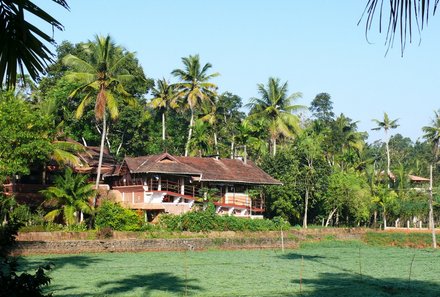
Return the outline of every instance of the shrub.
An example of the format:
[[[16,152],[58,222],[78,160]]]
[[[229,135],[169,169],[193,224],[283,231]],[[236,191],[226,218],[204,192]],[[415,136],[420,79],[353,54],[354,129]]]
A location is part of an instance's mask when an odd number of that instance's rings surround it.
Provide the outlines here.
[[[179,215],[175,215],[165,214],[160,216],[160,226],[170,231],[189,231],[194,232],[217,231],[265,231],[280,230],[281,227],[285,230],[291,227],[287,222],[280,220],[254,219],[243,218],[232,216],[221,216],[216,214],[213,206],[209,205],[206,210],[190,212]]]
[[[34,274],[26,272],[18,273],[18,267],[17,258],[9,256],[9,253],[15,242],[15,237],[20,226],[20,223],[10,222],[9,223],[0,227],[0,289],[0,296],[29,296],[42,297],[51,296],[51,294],[43,293],[45,287],[49,284],[51,279],[45,272],[53,268],[49,264],[38,267]]]
[[[143,221],[139,215],[135,211],[124,208],[120,204],[109,201],[104,201],[99,208],[96,216],[95,225],[99,230],[105,227],[109,227],[114,230],[121,231],[136,231],[140,229],[143,223]]]

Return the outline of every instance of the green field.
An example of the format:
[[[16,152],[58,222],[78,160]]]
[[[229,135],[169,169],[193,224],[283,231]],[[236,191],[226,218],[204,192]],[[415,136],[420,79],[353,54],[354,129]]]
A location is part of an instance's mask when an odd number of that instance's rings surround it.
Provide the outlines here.
[[[56,267],[50,273],[52,280],[50,287],[55,296],[225,296],[440,296],[440,251],[368,246],[358,242],[348,242],[329,241],[325,242],[305,244],[298,250],[261,250],[182,252],[119,253],[40,256],[23,257],[23,265],[29,269],[40,263],[52,262]]]

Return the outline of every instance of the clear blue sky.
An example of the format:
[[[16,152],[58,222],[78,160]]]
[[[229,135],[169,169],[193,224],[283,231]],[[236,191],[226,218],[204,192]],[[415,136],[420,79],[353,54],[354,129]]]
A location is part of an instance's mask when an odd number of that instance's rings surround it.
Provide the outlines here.
[[[266,82],[270,75],[289,82],[289,92],[303,92],[303,98],[297,102],[306,106],[320,92],[330,93],[336,114],[342,113],[358,122],[359,129],[370,134],[369,142],[381,139],[382,134],[370,130],[374,127],[373,118],[381,119],[384,111],[388,113],[391,119],[399,118],[400,127],[394,131],[415,140],[422,136],[421,127],[429,124],[433,116],[433,111],[440,108],[440,38],[440,15],[430,18],[429,26],[423,31],[420,47],[418,33],[414,32],[413,44],[408,46],[402,59],[399,42],[385,57],[384,35],[374,30],[369,35],[370,45],[365,38],[363,24],[357,26],[367,0],[318,0],[312,1],[284,0],[228,0],[206,1],[199,0],[171,1],[128,0],[124,1],[100,0],[69,0],[70,12],[57,7],[52,1],[36,0],[37,4],[51,12],[65,27],[65,32],[55,31],[55,40],[59,43],[64,40],[74,43],[90,40],[96,34],[110,34],[117,43],[135,52],[147,76],[155,79],[164,77],[174,81],[170,73],[173,69],[182,67],[181,57],[199,53],[202,63],[210,62],[213,66],[212,70],[222,75],[213,81],[218,84],[220,92],[229,91],[242,97],[245,104],[250,97],[257,96],[256,84]]]

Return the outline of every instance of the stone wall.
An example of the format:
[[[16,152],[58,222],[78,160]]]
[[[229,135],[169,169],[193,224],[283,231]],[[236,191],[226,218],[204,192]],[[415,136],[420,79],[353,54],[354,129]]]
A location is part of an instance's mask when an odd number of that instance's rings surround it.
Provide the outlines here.
[[[89,232],[32,232],[19,234],[14,254],[18,255],[37,254],[70,254],[92,252],[124,252],[194,250],[217,249],[276,249],[281,248],[281,239],[280,232],[232,232],[213,232],[204,234],[196,233],[179,233],[180,238],[158,239],[145,239],[147,233],[137,232],[114,232],[113,237],[105,240],[91,239],[94,234]],[[291,230],[283,232],[284,248],[296,248],[302,240],[320,240],[329,236],[340,239],[359,239],[366,231],[357,229],[313,229],[309,230]]]

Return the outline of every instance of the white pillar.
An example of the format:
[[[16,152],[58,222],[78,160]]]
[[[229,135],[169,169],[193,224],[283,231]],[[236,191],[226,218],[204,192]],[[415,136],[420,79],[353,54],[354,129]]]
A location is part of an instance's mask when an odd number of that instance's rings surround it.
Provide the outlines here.
[[[182,176],[182,178],[180,178],[181,182],[181,185],[180,194],[184,195],[185,193],[185,180]]]

